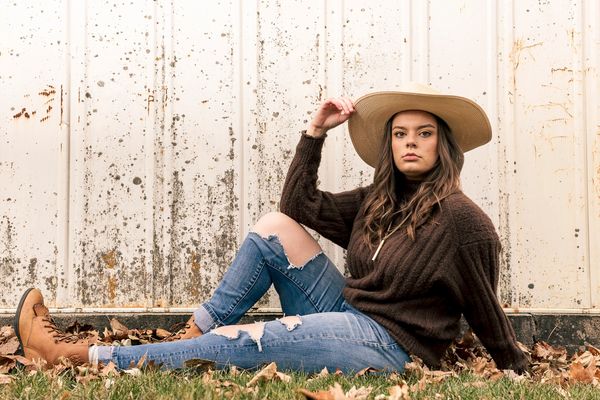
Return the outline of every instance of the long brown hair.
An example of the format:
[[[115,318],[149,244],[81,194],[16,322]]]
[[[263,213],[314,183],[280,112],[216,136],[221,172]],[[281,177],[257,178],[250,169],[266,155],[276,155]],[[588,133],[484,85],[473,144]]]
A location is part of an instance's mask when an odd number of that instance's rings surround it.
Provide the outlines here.
[[[395,165],[391,146],[392,134],[392,122],[397,113],[388,120],[385,126],[384,139],[381,144],[380,155],[375,171],[373,189],[366,199],[364,237],[365,241],[371,248],[384,237],[390,229],[405,228],[409,237],[414,241],[417,227],[426,221],[436,205],[440,205],[441,200],[460,190],[460,172],[464,159],[462,151],[456,142],[448,125],[440,118],[432,114],[438,124],[438,140],[437,145],[438,159],[431,170],[424,178],[413,196],[401,203],[402,199],[398,199],[396,194],[402,191],[402,185],[407,184],[402,174]]]

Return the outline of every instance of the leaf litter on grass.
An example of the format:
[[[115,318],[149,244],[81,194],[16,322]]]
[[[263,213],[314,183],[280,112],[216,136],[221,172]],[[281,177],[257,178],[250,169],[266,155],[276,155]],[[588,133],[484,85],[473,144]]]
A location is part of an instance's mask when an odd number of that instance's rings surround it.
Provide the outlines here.
[[[388,381],[394,385],[388,389],[389,395],[376,395],[377,400],[401,400],[410,399],[411,394],[424,390],[431,384],[438,384],[463,373],[471,373],[478,380],[462,383],[469,387],[483,387],[502,378],[520,382],[556,384],[557,393],[567,393],[562,389],[578,383],[595,387],[600,387],[600,349],[590,345],[570,356],[565,349],[541,341],[536,343],[530,348],[519,344],[530,360],[530,369],[521,376],[510,370],[499,370],[490,356],[474,335],[469,330],[463,337],[452,344],[443,359],[439,370],[432,370],[416,357],[406,365],[404,375],[388,374]],[[148,370],[156,370],[160,367],[143,358],[136,364],[125,370],[118,370],[114,364],[94,366],[87,364],[77,367],[64,358],[58,365],[48,368],[43,361],[31,361],[17,354],[19,344],[12,327],[4,326],[0,328],[0,385],[10,384],[14,379],[10,374],[20,363],[30,374],[43,373],[55,378],[68,372],[79,383],[83,384],[95,380],[106,380],[105,385],[112,386],[116,377],[127,375],[139,375]],[[82,325],[75,321],[65,332],[101,345],[127,346],[159,342],[173,333],[164,329],[130,329],[117,320],[112,318],[109,328],[100,333],[89,325]],[[276,364],[272,363],[257,372],[245,387],[233,382],[213,378],[214,363],[206,360],[188,360],[186,368],[202,375],[204,384],[213,386],[218,393],[226,394],[228,398],[237,393],[257,393],[257,386],[265,382],[281,381],[287,383],[291,381],[291,377],[277,370]],[[373,389],[369,387],[352,388],[345,392],[338,382],[326,390],[313,392],[302,388],[298,392],[308,399],[357,400],[367,398]],[[309,381],[333,375],[341,375],[340,371],[331,374],[324,368],[319,374],[315,374]],[[371,368],[365,368],[354,375],[358,377],[381,372]],[[410,385],[400,377],[415,377],[416,383]],[[235,376],[239,373],[237,369],[231,368]]]

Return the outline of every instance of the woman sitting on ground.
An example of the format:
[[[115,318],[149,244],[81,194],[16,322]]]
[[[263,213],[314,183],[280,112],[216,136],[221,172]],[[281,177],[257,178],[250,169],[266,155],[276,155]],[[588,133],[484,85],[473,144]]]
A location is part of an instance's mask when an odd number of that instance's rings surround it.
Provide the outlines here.
[[[143,357],[166,368],[180,368],[188,359],[212,359],[219,368],[231,365],[251,369],[274,360],[280,368],[313,372],[324,368],[354,371],[367,367],[400,371],[414,354],[435,368],[458,331],[462,314],[501,368],[523,370],[527,359],[516,344],[515,334],[496,297],[500,244],[490,218],[460,190],[459,174],[463,163],[463,152],[489,142],[492,130],[483,109],[469,99],[436,93],[429,87],[413,84],[406,91],[370,93],[354,103],[348,98],[329,99],[320,106],[306,132],[302,134],[284,184],[280,212],[262,216],[248,235],[213,296],[193,313],[186,328],[164,343],[128,347],[96,346],[59,332],[51,320],[39,289],[29,289],[22,297],[16,314],[16,331],[26,358],[41,358],[54,365],[61,355],[77,362],[113,362],[122,369]],[[317,173],[326,132],[348,120],[351,139],[360,157],[375,169],[373,185],[335,194],[317,190]],[[261,297],[273,283],[286,318],[246,325],[234,325]],[[347,250],[347,268],[351,276],[345,279],[301,224],[307,226]]]

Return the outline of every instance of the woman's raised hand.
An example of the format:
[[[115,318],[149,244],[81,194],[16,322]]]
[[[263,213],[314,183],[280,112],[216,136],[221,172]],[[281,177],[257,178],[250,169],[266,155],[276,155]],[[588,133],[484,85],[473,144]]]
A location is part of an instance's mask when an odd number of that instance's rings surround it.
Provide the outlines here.
[[[311,136],[318,137],[322,136],[326,131],[335,127],[347,121],[355,110],[353,101],[346,97],[340,97],[336,98],[331,98],[324,101],[316,112],[306,133]]]

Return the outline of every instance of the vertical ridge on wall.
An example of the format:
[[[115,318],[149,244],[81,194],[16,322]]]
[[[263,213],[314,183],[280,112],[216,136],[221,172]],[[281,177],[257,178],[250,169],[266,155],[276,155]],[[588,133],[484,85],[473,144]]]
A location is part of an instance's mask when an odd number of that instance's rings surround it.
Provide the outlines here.
[[[322,77],[319,78],[325,84],[319,95],[319,102],[331,97],[344,96],[352,96],[347,91],[344,78],[344,22],[345,0],[323,0],[323,17],[322,32],[323,44],[320,59]],[[345,141],[350,140],[345,125],[334,129],[328,136],[323,152],[324,167],[318,172],[325,177],[325,185],[335,191],[342,191],[347,189],[339,178],[343,171],[343,146]],[[344,270],[344,251],[339,247],[321,240],[321,245],[326,253],[340,270]]]
[[[498,72],[498,81],[499,87],[497,93],[498,114],[502,119],[497,121],[498,126],[499,158],[498,164],[499,182],[499,232],[503,249],[501,261],[500,288],[505,303],[514,307],[519,307],[519,296],[514,283],[514,276],[519,274],[518,262],[511,256],[517,245],[516,235],[513,231],[516,227],[514,214],[516,197],[513,171],[514,165],[514,156],[512,152],[515,148],[514,107],[515,85],[515,72],[510,60],[514,38],[513,30],[514,22],[513,14],[514,10],[513,0],[497,2],[497,14],[500,28],[498,32],[499,43]]]
[[[73,6],[71,0],[64,0],[63,4],[64,26],[65,35],[63,43],[64,56],[63,61],[65,67],[60,90],[61,102],[60,125],[61,136],[60,138],[62,159],[59,159],[59,179],[60,185],[59,192],[59,203],[57,217],[57,233],[56,246],[57,258],[61,260],[60,273],[56,275],[57,285],[56,304],[64,304],[69,302],[68,276],[70,275],[71,256],[70,245],[70,228],[69,224],[70,216],[70,172],[71,156],[71,122],[72,84],[71,78],[72,40],[73,19],[71,13]]]
[[[258,47],[256,42],[256,38],[258,33],[258,0],[253,1],[245,1],[239,2],[240,6],[240,27],[238,28],[240,32],[240,52],[242,56],[241,63],[242,83],[241,92],[242,90],[243,108],[240,110],[241,114],[243,136],[241,146],[241,152],[243,156],[240,161],[244,180],[250,179],[251,175],[249,171],[251,167],[249,158],[248,143],[249,132],[254,128],[251,122],[253,115],[256,111],[257,104],[253,91],[257,84],[257,73],[256,73],[258,54]],[[244,232],[248,232],[253,222],[256,222],[251,214],[250,203],[251,198],[249,185],[242,185],[241,192],[241,211],[244,224],[242,225]]]
[[[243,7],[244,1],[238,2],[231,0],[233,5],[232,8],[232,59],[233,74],[234,79],[233,86],[234,90],[237,94],[237,101],[234,107],[236,111],[232,117],[232,124],[240,139],[236,142],[237,165],[238,177],[240,190],[238,204],[243,206],[247,200],[243,182],[245,181],[245,154],[243,141],[246,119],[245,104],[247,97],[244,87],[244,69],[245,65],[244,60],[244,16]],[[248,222],[246,218],[245,207],[240,206],[237,214],[239,221],[238,239],[237,242],[241,244],[248,232]]]
[[[500,133],[497,128],[499,124],[499,70],[498,66],[500,50],[499,49],[499,39],[498,2],[495,0],[487,0],[485,5],[486,21],[487,28],[486,33],[487,60],[486,79],[487,103],[485,108],[487,112],[491,125],[497,129],[493,129],[492,143],[488,145],[492,147],[494,152],[489,158],[489,163],[492,163],[490,178],[491,193],[495,196],[489,200],[492,206],[489,215],[498,230],[501,218],[500,211],[500,172]],[[498,295],[502,303],[507,304],[511,304],[510,273],[506,265],[502,265],[499,275]]]
[[[152,17],[146,21],[145,29],[148,34],[147,39],[149,56],[145,61],[146,70],[151,72],[146,75],[145,93],[146,109],[147,116],[144,120],[143,167],[143,172],[146,189],[146,200],[143,208],[145,225],[143,237],[145,245],[142,253],[144,272],[147,278],[145,288],[146,295],[144,301],[145,307],[153,307],[156,300],[154,272],[156,250],[155,238],[156,222],[154,216],[156,181],[155,177],[157,168],[155,162],[157,151],[156,140],[154,135],[157,116],[157,102],[155,62],[157,55],[156,45],[158,33],[158,26],[156,22],[158,17],[158,6],[156,2],[147,2],[145,10],[147,15]]]
[[[575,156],[573,168],[576,177],[574,185],[576,196],[580,200],[580,204],[574,207],[575,221],[585,221],[582,225],[576,223],[574,228],[577,242],[577,258],[576,262],[588,278],[582,291],[581,307],[591,308],[591,299],[589,247],[585,244],[589,243],[589,211],[587,201],[588,186],[587,159],[587,132],[586,127],[587,123],[586,106],[587,98],[585,90],[584,51],[585,44],[584,7],[583,0],[571,0],[571,6],[574,10],[574,17],[571,40],[573,63],[572,68],[574,72],[572,86],[573,98],[573,127],[575,132],[574,139],[574,144],[577,152]]]
[[[588,255],[588,276],[590,284],[590,308],[600,308],[600,246],[597,245],[600,241],[600,91],[600,44],[600,2],[592,0],[583,1],[583,62],[584,92],[586,100],[585,107],[586,118],[584,128],[586,133],[587,177],[587,209],[588,213],[587,224],[588,233],[586,246]]]
[[[87,46],[87,8],[85,2],[69,0],[69,13],[67,17],[69,22],[69,75],[68,79],[69,85],[69,104],[70,168],[65,173],[69,175],[69,194],[68,235],[69,241],[67,245],[68,261],[65,267],[65,279],[62,296],[61,306],[79,306],[78,301],[77,287],[73,284],[76,277],[75,266],[78,255],[76,243],[79,227],[76,223],[85,214],[84,201],[74,201],[79,194],[83,177],[80,173],[80,166],[85,158],[84,149],[79,138],[85,138],[85,124],[80,117],[85,114],[85,103],[81,103],[81,85],[86,76],[85,55],[85,50]]]

